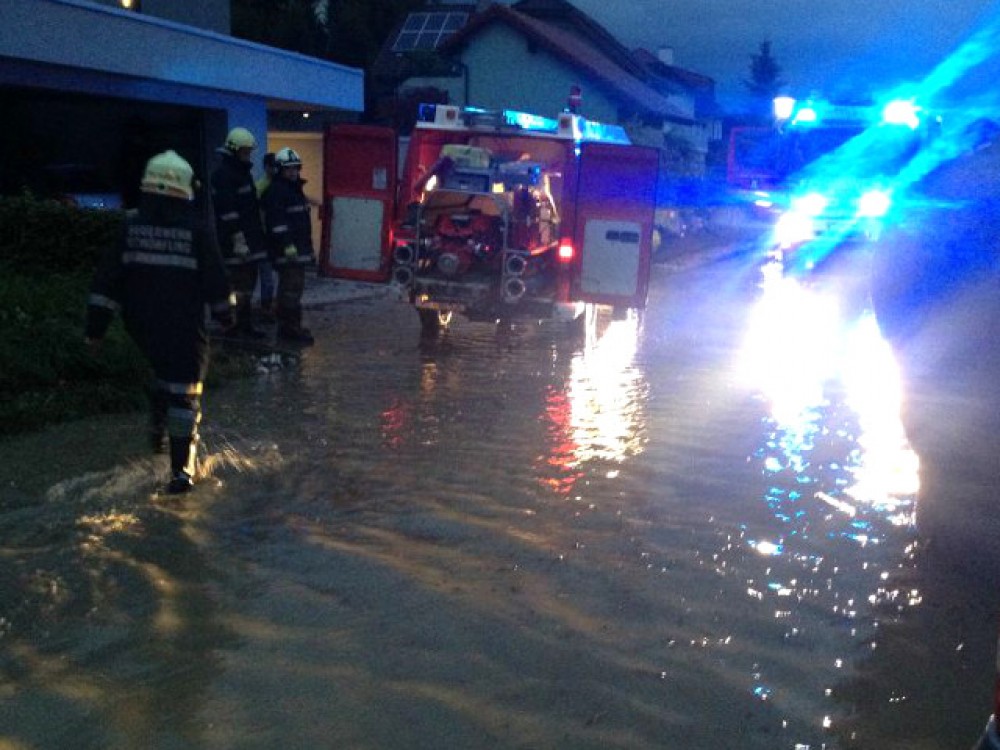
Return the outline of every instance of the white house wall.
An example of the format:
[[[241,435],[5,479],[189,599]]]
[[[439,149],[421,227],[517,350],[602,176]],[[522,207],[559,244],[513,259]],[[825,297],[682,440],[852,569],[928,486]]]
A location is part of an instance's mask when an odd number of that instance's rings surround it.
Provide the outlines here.
[[[577,84],[583,88],[582,114],[596,121],[617,122],[618,107],[595,86],[582,79],[581,72],[567,65],[541,48],[530,51],[524,37],[506,25],[493,24],[478,33],[473,42],[462,53],[462,61],[467,66],[469,78],[469,104],[491,109],[514,109],[551,117],[565,108],[571,85]]]

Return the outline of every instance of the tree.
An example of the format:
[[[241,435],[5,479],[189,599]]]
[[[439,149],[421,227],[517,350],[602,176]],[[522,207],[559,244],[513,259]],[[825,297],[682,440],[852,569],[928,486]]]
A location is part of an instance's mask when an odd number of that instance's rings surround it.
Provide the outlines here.
[[[317,10],[321,4],[316,0],[232,0],[231,28],[233,36],[315,57],[326,57],[327,46],[327,34]]]
[[[751,55],[750,74],[750,79],[743,81],[750,94],[752,113],[765,120],[770,119],[773,98],[778,95],[784,83],[780,78],[782,69],[773,56],[771,42],[766,40],[760,43],[757,54]]]
[[[345,64],[366,69],[371,65],[388,36],[399,22],[410,12],[423,7],[426,0],[380,0],[376,2],[369,0],[327,0],[325,25],[328,47],[327,57]]]

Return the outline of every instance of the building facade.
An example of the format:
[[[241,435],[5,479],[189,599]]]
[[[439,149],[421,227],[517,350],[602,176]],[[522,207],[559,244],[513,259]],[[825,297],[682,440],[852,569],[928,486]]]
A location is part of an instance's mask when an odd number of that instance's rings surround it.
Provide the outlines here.
[[[362,71],[229,36],[229,0],[3,0],[0,4],[0,109],[5,115],[5,135],[0,141],[0,190],[9,193],[25,187],[39,170],[57,164],[84,164],[123,192],[126,205],[134,201],[141,169],[150,156],[171,147],[191,162],[200,178],[205,179],[215,164],[214,152],[232,126],[245,126],[256,135],[262,155],[268,142],[268,112],[359,113],[364,107]]]

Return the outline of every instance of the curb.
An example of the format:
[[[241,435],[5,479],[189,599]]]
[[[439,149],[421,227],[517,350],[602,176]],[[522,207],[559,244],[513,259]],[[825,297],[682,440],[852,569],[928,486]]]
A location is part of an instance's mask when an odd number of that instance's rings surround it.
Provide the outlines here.
[[[391,285],[387,283],[354,281],[321,277],[308,274],[301,302],[303,307],[316,307],[329,304],[381,297],[390,295],[392,291]]]

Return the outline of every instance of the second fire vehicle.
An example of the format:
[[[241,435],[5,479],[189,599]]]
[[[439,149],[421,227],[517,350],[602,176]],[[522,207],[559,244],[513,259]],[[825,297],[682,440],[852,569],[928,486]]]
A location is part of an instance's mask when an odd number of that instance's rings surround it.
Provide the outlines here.
[[[754,204],[768,208],[773,218],[772,251],[790,266],[805,270],[817,265],[843,244],[876,239],[896,197],[906,189],[905,169],[935,134],[937,122],[912,101],[894,100],[878,105],[847,105],[815,100],[798,101],[784,96],[774,100],[774,126],[735,128],[730,137],[727,174],[729,185],[743,191]]]

